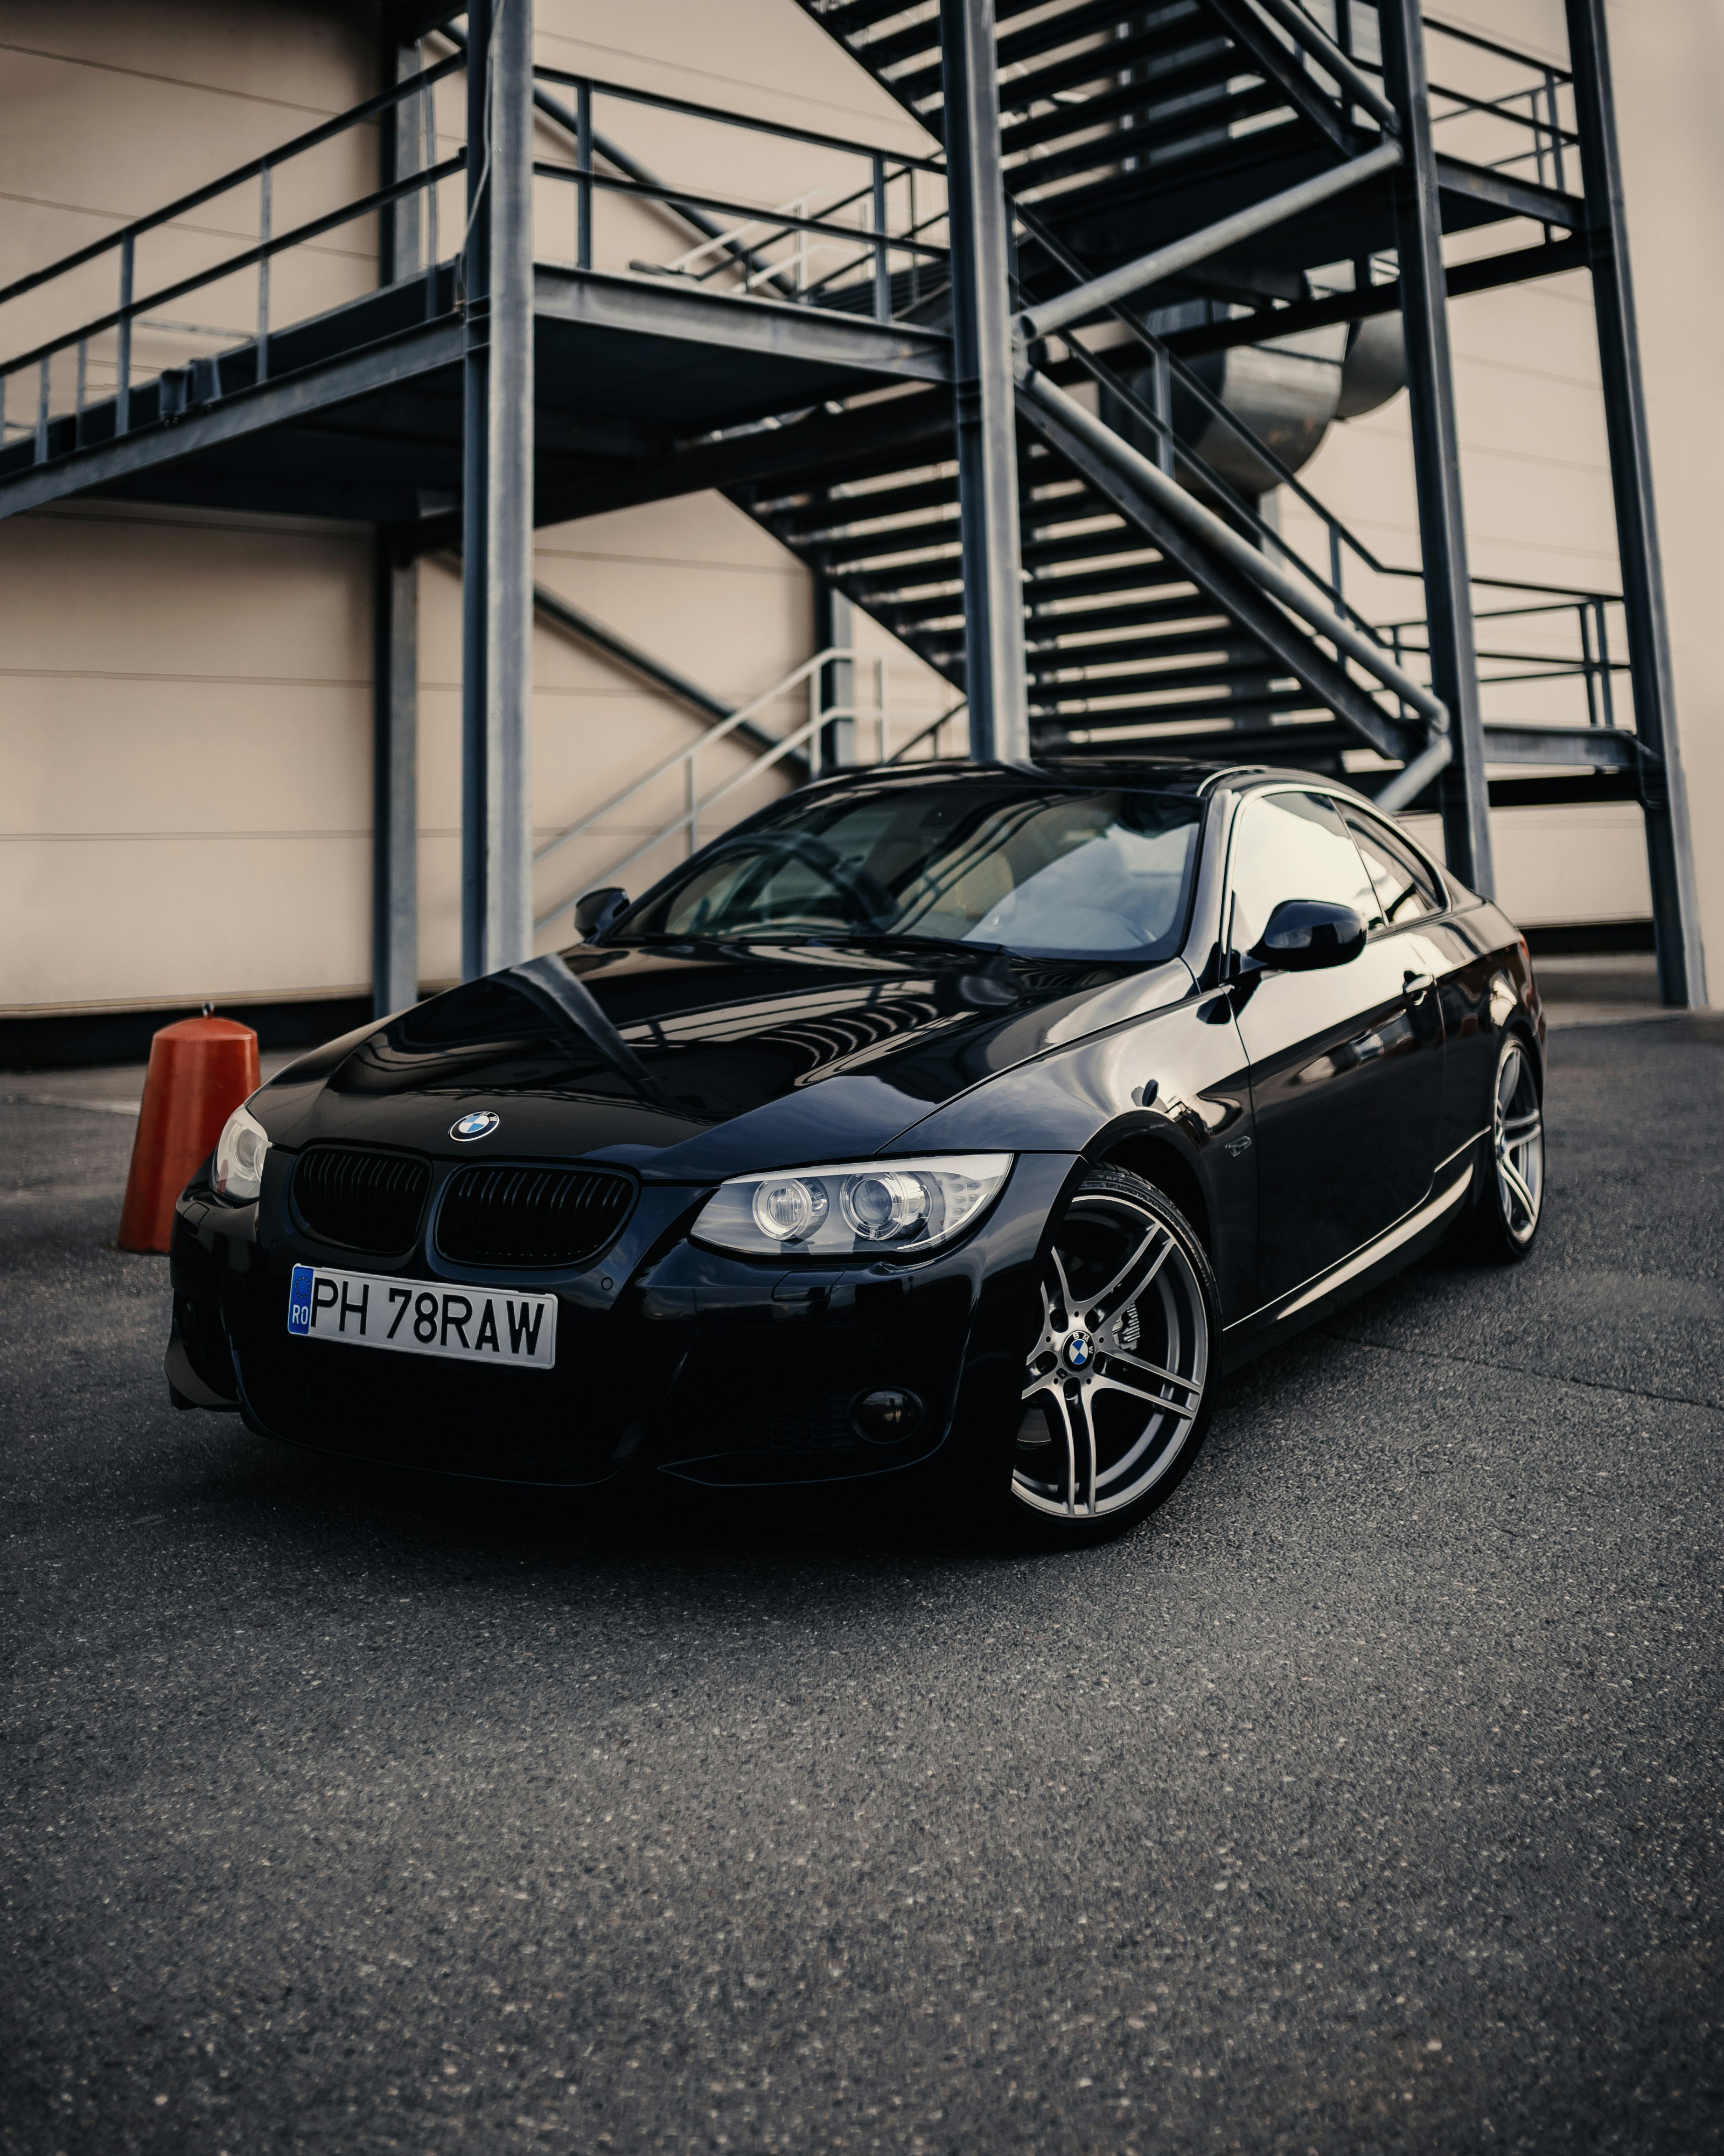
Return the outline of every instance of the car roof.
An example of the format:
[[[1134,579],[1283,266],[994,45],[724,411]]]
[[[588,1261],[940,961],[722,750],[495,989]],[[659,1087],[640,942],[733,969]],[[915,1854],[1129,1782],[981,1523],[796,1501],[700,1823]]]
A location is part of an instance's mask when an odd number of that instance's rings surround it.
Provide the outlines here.
[[[913,764],[865,767],[825,774],[811,783],[822,788],[884,783],[908,783],[987,773],[1024,778],[1043,778],[1056,785],[1121,786],[1197,796],[1270,783],[1339,788],[1363,801],[1367,798],[1344,780],[1293,768],[1260,764],[1207,763],[1185,759],[1145,755],[1035,758],[1022,762],[979,763],[960,758],[931,760]]]

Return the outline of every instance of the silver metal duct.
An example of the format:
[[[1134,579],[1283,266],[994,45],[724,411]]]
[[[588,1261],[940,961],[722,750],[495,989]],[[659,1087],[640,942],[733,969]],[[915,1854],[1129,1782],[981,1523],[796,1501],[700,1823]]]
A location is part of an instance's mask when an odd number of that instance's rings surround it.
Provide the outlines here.
[[[1332,423],[1378,409],[1406,386],[1405,361],[1399,316],[1389,315],[1308,331],[1260,345],[1234,347],[1187,362],[1204,387],[1273,451],[1290,470],[1299,471],[1316,452]],[[1258,498],[1279,485],[1279,476],[1240,435],[1175,379],[1172,414],[1177,435],[1205,465],[1248,498]],[[1124,409],[1103,410],[1107,422],[1146,454],[1154,454],[1147,430]],[[1127,379],[1146,403],[1153,398],[1150,375],[1147,372]]]

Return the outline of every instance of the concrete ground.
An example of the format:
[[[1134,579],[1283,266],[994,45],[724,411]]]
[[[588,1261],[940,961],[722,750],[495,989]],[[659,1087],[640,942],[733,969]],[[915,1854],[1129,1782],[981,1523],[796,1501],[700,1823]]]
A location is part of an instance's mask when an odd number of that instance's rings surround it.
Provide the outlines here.
[[[1724,1631],[1724,1225],[1719,1201],[1724,1052],[1680,1022],[1574,1027],[1553,1038],[1549,1214],[1537,1256],[1507,1273],[1430,1262],[1232,1383],[1197,1469],[1151,1526],[1106,1550],[1054,1562],[992,1554],[924,1533],[824,1541],[659,1518],[618,1523],[536,1496],[380,1476],[257,1441],[229,1418],[172,1413],[160,1375],[166,1267],[111,1247],[131,1127],[100,1109],[18,1103],[0,1110],[0,1353],[9,1682],[0,2148],[18,2152],[873,2151],[1706,2151],[1724,2144],[1720,1631]]]

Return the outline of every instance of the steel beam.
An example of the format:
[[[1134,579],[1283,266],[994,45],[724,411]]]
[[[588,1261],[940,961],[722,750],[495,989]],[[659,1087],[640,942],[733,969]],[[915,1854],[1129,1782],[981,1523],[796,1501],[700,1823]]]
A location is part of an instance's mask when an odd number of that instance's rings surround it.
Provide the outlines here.
[[[1592,272],[1637,734],[1659,760],[1643,776],[1642,792],[1661,997],[1671,1005],[1705,1004],[1707,993],[1685,782],[1680,762],[1670,645],[1610,75],[1603,0],[1568,0],[1568,23],[1586,206],[1585,234]]]
[[[403,382],[438,371],[460,357],[459,331],[446,322],[417,327],[287,378],[239,391],[162,424],[153,424],[112,440],[66,454],[0,480],[0,519],[38,507],[69,495],[109,486],[218,446],[251,438]]]
[[[375,545],[375,592],[372,993],[373,1014],[380,1018],[412,1004],[418,998],[418,896],[417,674],[418,575],[415,558],[395,526],[378,526]]]
[[[1087,315],[1116,305],[1285,222],[1308,209],[1393,169],[1402,162],[1399,144],[1390,141],[1341,166],[1324,171],[1287,190],[1033,307],[1018,317],[1018,331],[1025,342],[1060,331]]]
[[[1145,458],[1056,389],[1038,394],[1026,386],[1024,408],[1026,421],[1206,596],[1270,653],[1278,671],[1293,677],[1345,723],[1360,742],[1388,757],[1408,760],[1420,751],[1428,731],[1391,718],[1311,638],[1289,621],[1269,589],[1311,619],[1311,598]],[[1346,624],[1331,620],[1331,629],[1347,639],[1356,635]],[[1433,700],[1409,680],[1403,686],[1429,705]],[[1378,670],[1389,663],[1386,654],[1373,650],[1371,656]]]
[[[1449,712],[1453,753],[1439,784],[1447,864],[1461,881],[1488,896],[1495,893],[1488,800],[1448,328],[1440,208],[1419,0],[1383,0],[1378,12],[1383,37],[1385,86],[1400,116],[1405,160],[1392,177],[1433,687]]]
[[[1540,726],[1487,725],[1484,729],[1488,759],[1492,765],[1519,763],[1542,766],[1578,765],[1598,770],[1634,771],[1650,767],[1636,736],[1624,730],[1600,726],[1558,728]]]
[[[749,295],[737,295],[680,282],[576,271],[541,264],[536,273],[538,311],[545,316],[590,326],[805,363],[810,367],[854,371],[855,379],[808,384],[808,397],[816,401],[901,379],[943,382],[952,377],[948,340],[942,332],[911,324],[881,324],[864,317]]]
[[[496,852],[486,675],[490,637],[490,163],[480,151],[466,161],[466,237],[458,261],[457,285],[464,316],[462,536],[462,700],[461,968],[464,979],[480,975],[498,963],[490,932]],[[487,104],[494,0],[470,0],[468,19],[470,42],[466,76],[466,140],[476,148],[488,137]]]
[[[470,222],[464,260],[467,341],[464,402],[464,593],[462,970],[469,978],[525,960],[531,952],[531,758],[533,382],[531,0],[478,0],[469,13],[469,142],[490,148],[469,162]]]
[[[965,659],[971,754],[978,760],[1023,760],[1029,754],[1008,264],[1010,226],[1002,173],[993,0],[941,0],[944,142],[947,158],[953,311],[953,377],[967,634]]]
[[[817,571],[813,579],[813,641],[816,650],[851,648],[854,639],[854,603],[836,583]],[[812,745],[813,761],[818,768],[853,766],[859,762],[856,723],[853,716],[839,719],[824,731],[824,738]],[[819,693],[821,707],[852,711],[855,701],[854,662],[848,658],[829,661],[821,670]]]

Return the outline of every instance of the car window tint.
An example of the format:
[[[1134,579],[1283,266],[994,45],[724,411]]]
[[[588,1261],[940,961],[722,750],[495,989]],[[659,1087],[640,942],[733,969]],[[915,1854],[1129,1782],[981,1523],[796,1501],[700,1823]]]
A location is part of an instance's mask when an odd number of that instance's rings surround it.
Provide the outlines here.
[[[1316,900],[1351,906],[1373,926],[1381,916],[1373,891],[1352,840],[1331,802],[1323,797],[1292,791],[1249,797],[1239,813],[1230,850],[1230,886],[1234,898],[1231,937],[1234,949],[1248,952],[1260,938],[1276,905],[1289,899]]]
[[[1348,806],[1342,813],[1372,878],[1384,919],[1393,926],[1444,909],[1444,900],[1429,868],[1396,834],[1376,818]]]
[[[643,903],[618,937],[920,937],[997,946],[1024,954],[1151,959],[1170,956],[1182,937],[1202,808],[1193,799],[1126,790],[1040,789],[1013,778],[951,774],[918,787],[900,783],[811,798],[790,796],[784,807],[721,839]]]

